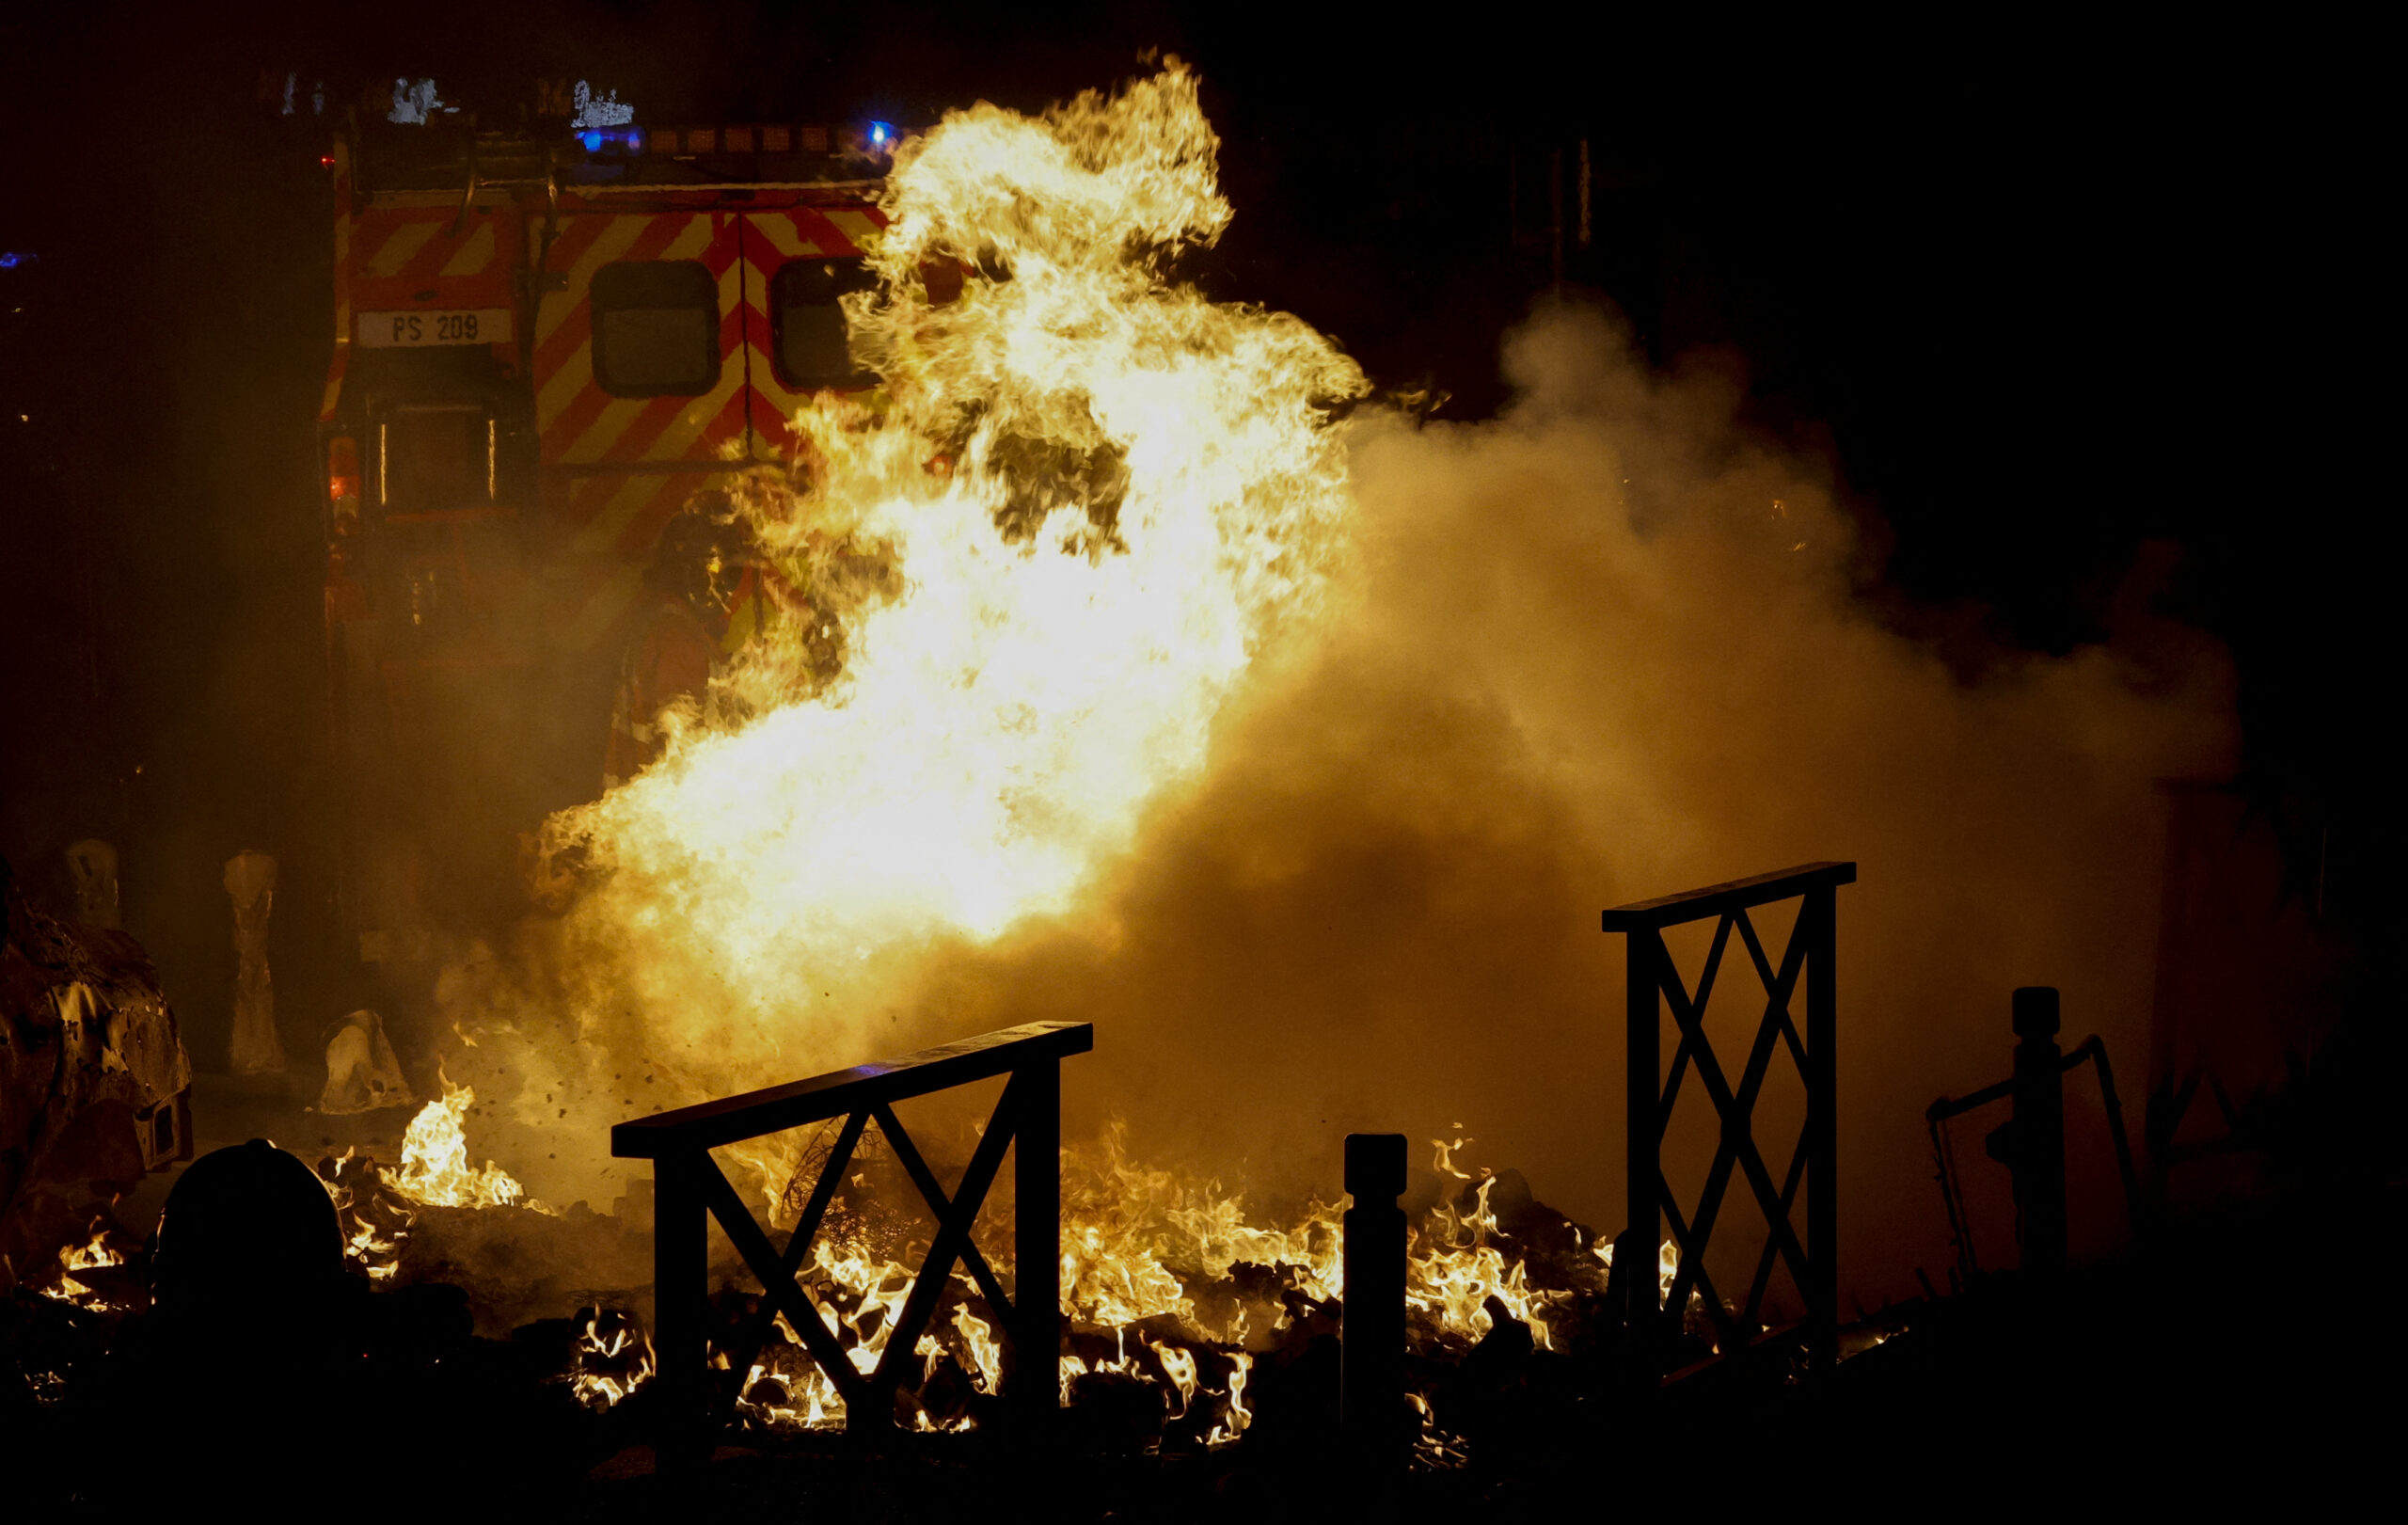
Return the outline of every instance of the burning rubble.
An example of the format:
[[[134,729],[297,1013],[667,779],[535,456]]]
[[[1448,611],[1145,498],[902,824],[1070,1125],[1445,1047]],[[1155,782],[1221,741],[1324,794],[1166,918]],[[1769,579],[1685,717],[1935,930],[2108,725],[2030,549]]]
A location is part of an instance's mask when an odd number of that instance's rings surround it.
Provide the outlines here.
[[[510,1342],[594,1425],[621,1425],[652,1389],[646,1182],[606,1179],[597,1136],[610,1120],[894,1051],[904,1035],[1053,1006],[1130,1016],[1132,1091],[1164,1116],[1106,1125],[1063,1153],[1061,1397],[1098,1449],[1197,1454],[1308,1430],[1330,1397],[1343,1286],[1339,1207],[1293,1179],[1222,1185],[1223,1120],[1196,1121],[1194,1154],[1159,1142],[1222,1104],[1162,1077],[1260,1075],[1245,1112],[1336,1141],[1322,1102],[1334,1048],[1360,1060],[1363,1092],[1427,1100],[1458,1082],[1494,1111],[1502,1080],[1557,1092],[1600,1064],[1576,1015],[1598,970],[1539,920],[1532,896],[1591,900],[1621,873],[1707,857],[1713,767],[1675,779],[1621,755],[1584,762],[1602,713],[1560,692],[1589,621],[1637,653],[1667,624],[1691,646],[1674,665],[1743,675],[1731,710],[1798,677],[1712,618],[1661,614],[1705,586],[1786,611],[1879,713],[1941,720],[1933,754],[1996,751],[1995,789],[2036,756],[2114,796],[2087,818],[2104,837],[2123,829],[2124,775],[2199,742],[2177,723],[2116,709],[2101,737],[2063,740],[2050,727],[2107,706],[2095,672],[2052,672],[1966,719],[1942,679],[1817,611],[1846,555],[1831,507],[1772,495],[1780,473],[1751,458],[1717,479],[1703,530],[1655,504],[1624,534],[1530,506],[1634,471],[1560,403],[1590,388],[1677,435],[1691,403],[1579,370],[1551,344],[1604,343],[1574,318],[1520,343],[1533,410],[1488,442],[1373,415],[1368,380],[1336,344],[1290,316],[1206,299],[1178,271],[1228,222],[1194,77],[1177,68],[1033,119],[982,105],[895,152],[873,289],[845,297],[856,354],[883,378],[876,401],[828,391],[795,415],[790,469],[753,472],[726,501],[748,544],[800,599],[659,724],[662,755],[645,770],[547,824],[532,870],[546,909],[460,999],[467,1026],[389,1163],[347,1151],[316,1165],[352,1272],[385,1295],[439,1291],[446,1339]],[[1538,1200],[1519,1171],[1472,1168],[1460,1130],[1434,1138],[1406,1195],[1409,1369],[1425,1467],[1461,1466],[1481,1445],[1479,1395],[1622,1359],[1609,1236]],[[856,1154],[800,1279],[839,1348],[864,1373],[886,1352],[930,1231],[892,1152]],[[896,1397],[904,1429],[975,1434],[993,1417],[1006,1371],[998,1311],[957,1271]],[[1425,989],[1378,938],[1323,958],[1314,903],[1404,885],[1436,924],[1497,934]],[[782,1312],[759,1358],[727,1380],[740,1423],[767,1436],[842,1427],[845,1399]],[[1613,723],[1690,761],[1735,748],[1752,784],[1771,768],[1732,727],[1674,724],[1667,665],[1615,670]],[[131,1313],[140,1255],[97,1227],[38,1293],[96,1317]],[[791,1232],[815,1141],[786,1136],[725,1151],[737,1184]],[[407,1093],[373,1018],[349,1022],[344,1105]],[[485,1159],[468,1141],[480,1115],[559,1143],[562,1160]],[[1249,945],[1272,950],[1285,979],[1256,1015],[1226,985]],[[1545,1177],[1590,1141],[1521,1123],[1513,1158]],[[1164,882],[1183,871],[1262,910],[1191,919]],[[1335,819],[1364,835],[1326,884],[1297,842]],[[1671,570],[1600,580],[1632,613],[1572,573],[1647,546]],[[712,1273],[723,1316],[762,1311],[723,1244]],[[1472,1048],[1559,1058],[1551,1073],[1450,1058]],[[2042,881],[2065,868],[2053,841],[2001,871]],[[1681,1355],[1712,1354],[1717,1326],[1693,1308]],[[1403,819],[1429,852],[1388,851],[1381,833]],[[1366,755],[1394,744],[1410,766],[1367,777]],[[1846,750],[1828,726],[1803,743],[1824,758]],[[1481,482],[1472,512],[1439,479]],[[1487,586],[1509,563],[1527,597]],[[1778,836],[1760,800],[1743,824]],[[1300,709],[1325,723],[1279,738]],[[1394,511],[1367,527],[1367,490]],[[980,1246],[1008,1279],[1007,1246]]]
[[[1315,1199],[1291,1217],[1267,1222],[1248,1211],[1244,1194],[1130,1159],[1118,1124],[1064,1155],[1063,1309],[1071,1332],[1059,1374],[1062,1400],[1111,1448],[1211,1449],[1237,1442],[1254,1422],[1263,1362],[1275,1373],[1329,1349],[1343,1310],[1339,1206]],[[343,1156],[318,1168],[341,1221],[346,1258],[372,1281],[398,1286],[458,1279],[495,1333],[552,1299],[602,1296],[566,1315],[575,1329],[560,1376],[588,1408],[604,1413],[645,1387],[656,1358],[631,1295],[540,1287],[523,1263],[548,1256],[599,1271],[612,1257],[587,1238],[563,1254],[528,1216],[554,1216],[494,1166],[467,1167],[462,1120],[472,1097],[457,1087],[413,1120],[399,1170]],[[1595,1344],[1612,1247],[1534,1199],[1518,1174],[1465,1170],[1455,1160],[1469,1139],[1429,1140],[1430,1161],[1409,1193],[1408,1330],[1428,1375],[1503,1344],[1560,1355]],[[928,1232],[898,1162],[872,1140],[858,1149],[800,1279],[858,1371],[873,1370],[899,1316]],[[898,1395],[907,1429],[953,1432],[975,1427],[999,1390],[1004,1364],[997,1319],[970,1277],[958,1270],[915,1353],[923,1364]],[[747,1428],[773,1434],[843,1429],[843,1397],[781,1312],[773,1339],[738,1384],[735,1414]],[[737,1260],[717,1262],[718,1298],[729,1317],[760,1310]],[[1425,1463],[1450,1466],[1464,1455],[1423,1395]],[[412,1243],[429,1225],[447,1241],[508,1247],[500,1267]],[[648,1268],[614,1246],[626,1285],[638,1286]],[[801,1198],[785,1192],[770,1220],[788,1229]],[[983,1253],[1008,1280],[1009,1246],[990,1243]]]

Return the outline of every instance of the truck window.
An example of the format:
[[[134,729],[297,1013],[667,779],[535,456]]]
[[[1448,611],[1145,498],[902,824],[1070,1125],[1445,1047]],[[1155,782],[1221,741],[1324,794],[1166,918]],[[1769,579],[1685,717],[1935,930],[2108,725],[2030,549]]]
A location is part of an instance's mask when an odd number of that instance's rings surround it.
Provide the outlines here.
[[[695,262],[622,262],[605,265],[594,277],[592,291],[594,373],[601,388],[616,397],[701,395],[717,384],[721,367],[717,284],[705,265]]]
[[[498,444],[495,420],[483,408],[472,406],[404,406],[386,410],[377,420],[377,506],[400,514],[436,513],[488,506],[495,499]]]
[[[845,294],[871,289],[877,282],[860,257],[841,259],[794,261],[781,267],[771,281],[771,310],[775,368],[782,382],[792,390],[872,387],[878,378],[855,365],[848,349],[845,318],[838,300]]]

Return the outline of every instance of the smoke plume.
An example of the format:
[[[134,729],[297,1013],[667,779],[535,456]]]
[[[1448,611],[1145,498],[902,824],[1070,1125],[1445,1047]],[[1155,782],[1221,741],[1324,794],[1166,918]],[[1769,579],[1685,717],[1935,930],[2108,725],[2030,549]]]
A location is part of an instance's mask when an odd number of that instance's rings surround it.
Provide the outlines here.
[[[1554,1204],[1608,1231],[1621,1224],[1622,944],[1597,930],[1601,908],[1827,857],[1858,861],[1861,880],[1841,893],[1838,968],[1844,1292],[1907,1294],[1909,1265],[1947,1259],[1921,1110],[2005,1072],[2007,991],[2030,982],[2064,988],[2069,1041],[2096,1029],[2118,1058],[2144,1052],[2162,830],[2154,780],[2226,768],[2230,739],[2224,666],[2197,637],[2136,616],[2113,645],[1998,661],[1975,683],[1878,621],[1852,590],[1858,537],[1822,467],[1751,437],[1735,417],[1741,389],[1727,370],[1651,374],[1605,314],[1560,308],[1532,320],[1507,347],[1516,401],[1495,421],[1415,427],[1390,416],[1360,422],[1352,440],[1363,555],[1311,649],[1280,653],[1222,716],[1208,778],[1157,813],[1088,915],[1046,922],[943,961],[923,1001],[927,1022],[949,1033],[1048,1017],[1094,1021],[1098,1051],[1074,1066],[1073,1104],[1128,1116],[1135,1151],[1286,1189],[1336,1190],[1338,1142],[1351,1129],[1476,1138],[1466,1157],[1518,1168]],[[1734,1074],[1762,1005],[1735,951],[1708,1024]],[[1767,1087],[1758,1136],[1778,1176],[1798,1126],[1798,1087],[1783,1057]],[[1693,1082],[1674,1131],[1676,1189],[1692,1192],[1713,1140]],[[1693,986],[1711,923],[1672,943]],[[1759,917],[1776,951],[1788,916]],[[1751,1216],[1736,1183],[1726,1223]]]
[[[1597,930],[1601,908],[1822,858],[1857,860],[1861,881],[1840,895],[1842,1286],[1870,1300],[1944,1254],[1920,1115],[1927,1101],[2003,1072],[2009,988],[2059,984],[2072,1026],[2137,1055],[2149,994],[2159,826],[2153,781],[2223,768],[2230,739],[2222,663],[2137,610],[2117,642],[2064,657],[2001,659],[1969,681],[1857,596],[1865,559],[1824,465],[1751,434],[1728,367],[1652,373],[1603,313],[1550,308],[1509,342],[1513,403],[1495,421],[1451,425],[1370,406],[1332,422],[1360,374],[1295,319],[1207,302],[1163,272],[1226,220],[1192,79],[1177,70],[1033,121],[986,107],[953,119],[898,159],[884,298],[853,310],[857,346],[882,357],[896,411],[873,433],[831,412],[800,421],[822,463],[813,498],[753,515],[771,551],[825,559],[832,522],[854,555],[900,568],[854,609],[844,680],[782,706],[742,672],[680,722],[670,758],[565,823],[600,871],[583,900],[461,995],[489,1037],[455,1066],[560,1158],[598,1162],[609,1120],[1029,1020],[1093,1021],[1097,1051],[1069,1067],[1071,1136],[1123,1116],[1135,1154],[1268,1193],[1334,1192],[1346,1131],[1474,1138],[1464,1158],[1518,1168],[1548,1201],[1608,1232],[1620,1226],[1621,942]],[[909,272],[929,259],[997,271],[953,308],[918,305]],[[1730,965],[1709,1024],[1727,1056],[1753,1032],[1747,968]],[[1783,1060],[1761,1109],[1771,1168],[1785,1166],[1800,1097]],[[583,1169],[503,1152],[552,1200],[601,1191]],[[1713,1134],[1690,1114],[1672,1137],[1692,1183]],[[1071,463],[1066,495],[1030,499],[1028,463]],[[955,443],[949,474],[926,468],[928,438]]]

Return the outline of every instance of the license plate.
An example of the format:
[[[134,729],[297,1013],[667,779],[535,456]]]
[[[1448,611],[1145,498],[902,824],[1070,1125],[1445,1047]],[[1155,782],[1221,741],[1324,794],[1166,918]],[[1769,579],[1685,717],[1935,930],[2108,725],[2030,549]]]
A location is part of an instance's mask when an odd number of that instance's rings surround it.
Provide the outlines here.
[[[367,311],[357,315],[357,342],[364,348],[484,344],[506,342],[512,339],[511,311],[507,309],[465,310]]]

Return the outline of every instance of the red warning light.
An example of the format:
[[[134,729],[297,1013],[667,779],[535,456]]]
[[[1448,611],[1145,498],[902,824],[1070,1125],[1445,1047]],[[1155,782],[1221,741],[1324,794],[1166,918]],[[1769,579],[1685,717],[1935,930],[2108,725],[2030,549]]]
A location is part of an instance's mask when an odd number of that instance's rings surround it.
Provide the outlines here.
[[[339,532],[346,532],[356,528],[361,485],[359,453],[356,439],[347,436],[335,436],[326,441],[328,497]]]

